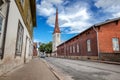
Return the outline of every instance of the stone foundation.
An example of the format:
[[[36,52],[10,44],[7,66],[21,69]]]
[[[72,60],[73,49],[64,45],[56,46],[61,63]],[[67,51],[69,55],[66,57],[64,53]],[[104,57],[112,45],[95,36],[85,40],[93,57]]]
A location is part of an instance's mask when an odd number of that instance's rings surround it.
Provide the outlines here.
[[[111,61],[120,62],[120,53],[100,53],[100,59],[102,60]]]
[[[19,63],[12,61],[14,62],[4,63],[0,64],[0,76],[8,72],[13,70],[15,68],[21,65],[23,63],[19,62]]]
[[[97,60],[98,58],[98,56],[58,56],[56,57],[63,58],[73,59],[80,60]]]

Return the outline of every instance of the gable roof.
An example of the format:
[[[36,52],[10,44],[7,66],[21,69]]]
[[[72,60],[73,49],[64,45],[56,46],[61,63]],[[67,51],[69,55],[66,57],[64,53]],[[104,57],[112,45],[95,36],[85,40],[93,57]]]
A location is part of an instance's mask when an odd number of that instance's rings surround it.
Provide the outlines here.
[[[120,17],[112,19],[109,19],[104,22],[98,23],[93,25],[87,29],[73,37],[64,42],[57,46],[60,46],[73,39],[81,34],[94,27],[102,26],[103,25],[116,21],[120,20]]]

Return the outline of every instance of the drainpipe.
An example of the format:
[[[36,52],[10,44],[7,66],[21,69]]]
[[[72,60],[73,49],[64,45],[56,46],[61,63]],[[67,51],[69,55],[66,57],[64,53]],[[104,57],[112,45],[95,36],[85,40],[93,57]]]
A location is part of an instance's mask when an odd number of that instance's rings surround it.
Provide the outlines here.
[[[2,54],[1,59],[3,59],[4,55],[4,51],[6,38],[7,26],[8,22],[8,18],[10,5],[10,0],[5,1],[7,2],[7,7],[6,16],[4,29],[3,33],[3,37],[2,48]]]
[[[64,41],[64,58],[66,58],[66,50],[65,52],[66,48],[65,43]]]
[[[93,28],[96,33],[97,39],[97,44],[98,54],[98,58],[100,61],[100,56],[99,47],[99,43],[98,34],[98,30],[95,29],[95,25],[94,24]]]

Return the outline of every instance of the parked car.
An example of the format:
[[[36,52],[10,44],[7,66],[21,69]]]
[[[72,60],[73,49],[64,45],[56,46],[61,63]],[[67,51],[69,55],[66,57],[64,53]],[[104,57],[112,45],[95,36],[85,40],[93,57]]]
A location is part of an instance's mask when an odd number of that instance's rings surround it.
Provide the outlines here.
[[[40,58],[45,58],[47,56],[44,54],[40,54]]]

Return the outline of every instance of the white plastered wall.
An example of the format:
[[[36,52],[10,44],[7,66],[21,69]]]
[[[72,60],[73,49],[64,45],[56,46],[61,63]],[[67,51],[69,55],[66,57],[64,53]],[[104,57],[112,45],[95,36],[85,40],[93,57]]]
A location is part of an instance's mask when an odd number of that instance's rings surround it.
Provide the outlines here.
[[[54,33],[53,36],[53,52],[57,50],[57,46],[59,45],[61,41],[60,40],[60,33]]]
[[[6,37],[5,46],[4,57],[1,64],[3,65],[0,67],[0,75],[8,71],[9,71],[15,67],[20,65],[24,63],[24,58],[29,59],[29,61],[32,57],[32,51],[31,51],[32,49],[32,43],[33,45],[32,39],[31,39],[25,24],[24,23],[20,13],[17,6],[15,2],[15,0],[11,0],[10,2],[10,6],[8,19],[7,30]],[[16,47],[16,43],[17,35],[18,25],[19,21],[20,21],[24,29],[23,42],[22,48],[22,52],[21,56],[15,56]],[[27,42],[29,46],[24,46],[26,45],[26,37],[28,37]],[[27,52],[26,55],[26,57],[24,57],[25,52]],[[26,50],[28,51],[25,51],[25,47],[26,47]],[[30,47],[31,49],[29,49]]]

